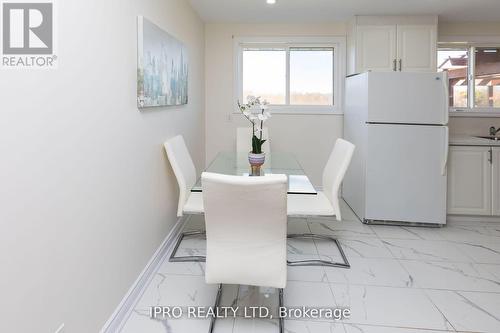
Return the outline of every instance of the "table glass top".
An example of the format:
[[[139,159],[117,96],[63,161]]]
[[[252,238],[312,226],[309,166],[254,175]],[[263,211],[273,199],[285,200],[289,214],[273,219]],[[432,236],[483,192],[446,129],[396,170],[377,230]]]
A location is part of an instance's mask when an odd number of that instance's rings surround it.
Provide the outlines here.
[[[304,171],[293,154],[284,152],[274,152],[270,154],[266,154],[266,159],[264,164],[261,168],[261,175],[272,174],[284,174],[288,176],[288,194],[317,194],[317,193]],[[247,153],[225,152],[220,152],[207,168],[205,171],[229,175],[250,176],[251,170]],[[202,192],[201,177],[190,191],[195,192]]]

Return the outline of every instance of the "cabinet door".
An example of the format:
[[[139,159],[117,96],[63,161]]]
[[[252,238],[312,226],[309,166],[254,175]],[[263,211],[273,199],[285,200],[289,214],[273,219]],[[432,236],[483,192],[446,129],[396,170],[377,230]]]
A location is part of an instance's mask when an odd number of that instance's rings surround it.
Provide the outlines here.
[[[500,215],[500,147],[493,147],[492,150],[492,215]]]
[[[397,44],[398,66],[398,70],[414,72],[417,71],[432,72],[436,72],[437,48],[436,34],[437,34],[435,25],[397,25]]]
[[[448,214],[491,215],[491,176],[490,147],[458,146],[451,146],[449,150],[448,185]]]
[[[393,71],[394,69],[396,57],[396,25],[364,25],[357,27],[356,37],[356,56],[357,72],[361,72],[369,70],[380,71]]]

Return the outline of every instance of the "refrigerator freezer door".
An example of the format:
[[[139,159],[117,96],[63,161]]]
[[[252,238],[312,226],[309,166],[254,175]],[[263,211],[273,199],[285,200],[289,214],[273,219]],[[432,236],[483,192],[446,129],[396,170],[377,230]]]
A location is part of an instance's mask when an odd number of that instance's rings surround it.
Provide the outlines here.
[[[365,219],[365,168],[367,137],[366,125],[367,99],[368,88],[367,90],[368,73],[362,74],[348,77],[346,81],[346,92],[344,122],[344,138],[353,143],[356,147],[355,152],[352,157],[351,163],[344,177],[342,188],[342,195],[344,199],[360,220]]]
[[[448,148],[447,143],[447,127],[443,126],[368,124],[368,144],[366,164],[366,218],[372,220],[396,221],[420,223],[446,224],[446,188],[447,176],[443,169],[446,164]]]
[[[429,124],[446,125],[448,121],[448,93],[446,73],[437,73],[383,72],[369,72],[368,122],[381,123],[424,124]]]

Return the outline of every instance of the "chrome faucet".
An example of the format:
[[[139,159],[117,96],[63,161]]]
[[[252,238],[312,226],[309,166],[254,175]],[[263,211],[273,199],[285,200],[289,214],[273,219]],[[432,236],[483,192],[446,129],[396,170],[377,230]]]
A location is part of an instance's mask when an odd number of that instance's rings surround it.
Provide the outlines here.
[[[492,137],[496,136],[496,135],[500,130],[500,126],[497,130],[494,126],[491,126],[489,130],[490,136],[494,136]]]

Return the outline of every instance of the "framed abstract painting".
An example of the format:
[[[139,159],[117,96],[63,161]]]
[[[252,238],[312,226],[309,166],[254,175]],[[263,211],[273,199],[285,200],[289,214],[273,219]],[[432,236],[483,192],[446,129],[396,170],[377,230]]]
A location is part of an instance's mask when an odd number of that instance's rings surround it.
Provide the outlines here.
[[[139,15],[138,20],[138,58],[137,81],[137,102],[139,108],[162,106],[170,106],[187,104],[188,100],[188,62],[187,51],[184,44],[150,21]]]

